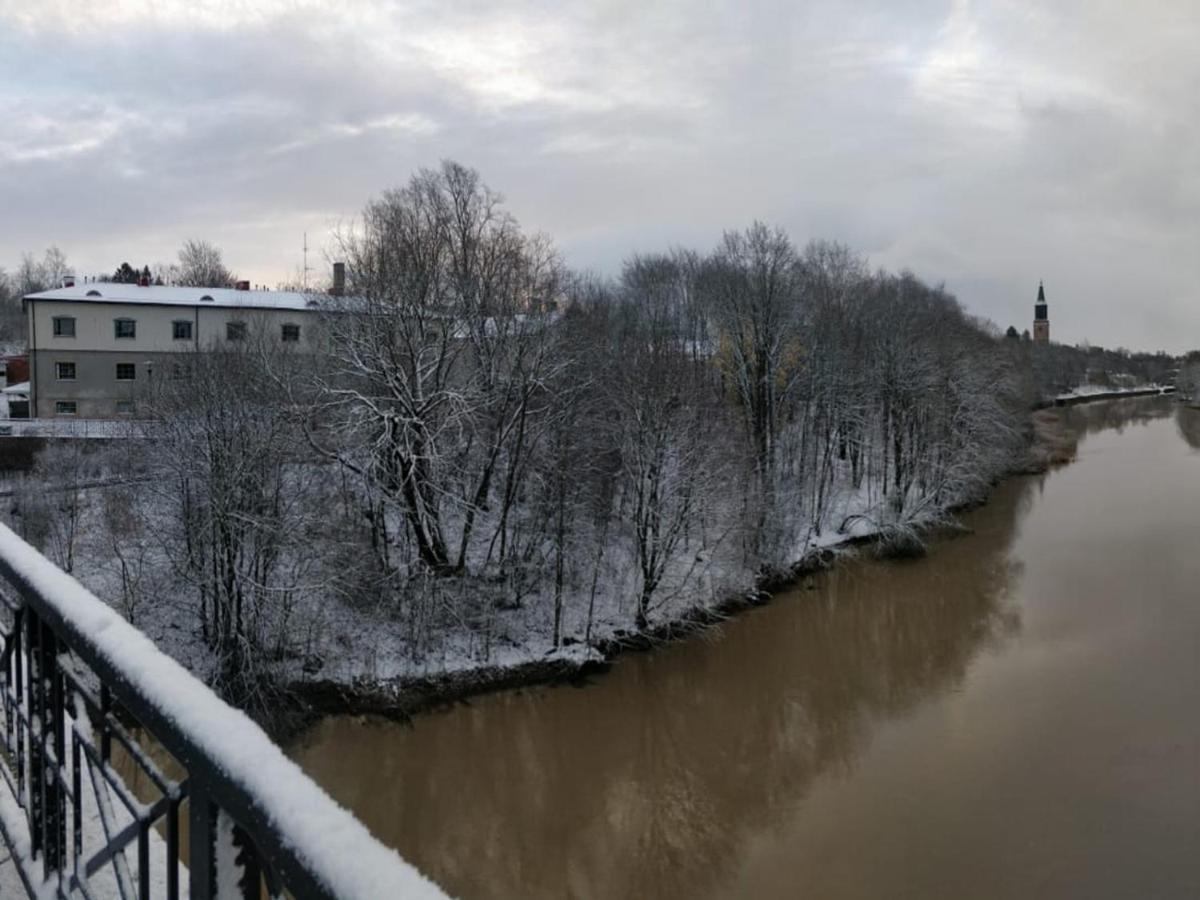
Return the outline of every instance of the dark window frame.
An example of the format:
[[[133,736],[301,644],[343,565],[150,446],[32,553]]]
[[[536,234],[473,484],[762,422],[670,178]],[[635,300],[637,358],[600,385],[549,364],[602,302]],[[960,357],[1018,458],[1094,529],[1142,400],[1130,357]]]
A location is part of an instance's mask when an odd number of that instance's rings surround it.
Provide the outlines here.
[[[124,362],[116,362],[115,376],[117,381],[133,381],[137,380],[136,372],[137,368],[136,363]],[[125,376],[122,375],[122,371],[129,373]]]
[[[282,323],[281,330],[281,342],[299,342],[301,333],[301,326],[297,323]]]
[[[77,401],[71,400],[55,400],[55,415],[69,415],[73,416],[78,414]],[[68,411],[65,407],[70,406],[72,408]]]
[[[246,323],[243,321],[234,320],[226,322],[226,341],[242,341],[246,339],[247,333]]]
[[[73,316],[60,315],[52,317],[52,335],[55,337],[63,337],[76,338],[76,318]],[[61,328],[65,323],[69,323],[69,333]]]
[[[115,414],[120,415],[133,415],[137,409],[134,401],[129,399],[119,399],[115,401]],[[122,408],[123,406],[128,408]]]
[[[186,319],[172,321],[172,340],[192,340],[193,336],[193,321]],[[180,331],[187,332],[181,335]]]
[[[77,365],[75,361],[55,361],[55,380],[60,381],[75,381],[77,378]],[[61,375],[63,366],[69,366],[71,374],[68,376]]]
[[[136,339],[136,319],[128,317],[118,317],[114,319],[114,339]],[[123,325],[128,325],[129,334],[122,334],[122,328]]]

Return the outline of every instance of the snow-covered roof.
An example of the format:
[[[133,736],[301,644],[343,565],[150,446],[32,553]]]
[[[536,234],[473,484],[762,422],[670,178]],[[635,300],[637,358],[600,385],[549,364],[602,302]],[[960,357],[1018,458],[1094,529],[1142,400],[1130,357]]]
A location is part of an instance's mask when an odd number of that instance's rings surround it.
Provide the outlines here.
[[[2,392],[6,394],[22,394],[27,395],[30,391],[30,383],[28,380],[5,387]]]
[[[146,286],[101,282],[91,282],[29,295],[24,299],[33,300],[185,306],[210,306],[261,309],[284,309],[301,310],[313,308],[315,296],[297,292],[273,291],[244,291],[231,289],[173,286]]]

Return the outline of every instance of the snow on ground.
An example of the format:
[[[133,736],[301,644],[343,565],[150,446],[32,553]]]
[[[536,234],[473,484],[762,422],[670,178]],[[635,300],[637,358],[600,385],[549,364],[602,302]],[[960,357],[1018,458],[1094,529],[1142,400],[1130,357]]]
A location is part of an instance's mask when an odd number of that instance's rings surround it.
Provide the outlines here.
[[[454,585],[434,584],[427,590],[448,592],[445,600],[425,600],[432,608],[415,624],[408,601],[345,596],[321,590],[301,601],[294,614],[296,652],[278,663],[286,680],[368,685],[483,670],[506,669],[530,663],[562,663],[566,668],[601,658],[594,645],[633,633],[641,575],[626,553],[610,547],[597,563],[595,585],[589,579],[568,584],[562,612],[563,646],[553,649],[553,598],[549,591],[532,591],[517,604],[508,601],[503,589],[480,579],[463,579]],[[193,588],[177,580],[166,549],[154,540],[155,525],[149,525],[142,588],[145,599],[132,611],[123,604],[121,560],[115,559],[103,514],[104,478],[88,488],[89,499],[74,548],[75,571],[88,588],[128,617],[165,652],[203,680],[211,675],[212,657],[201,638]],[[713,609],[754,589],[757,574],[737,537],[728,532],[710,534],[679,555],[656,595],[648,616],[652,627],[682,620],[697,610]],[[895,522],[875,488],[850,489],[848,472],[838,474],[819,528],[796,527],[797,539],[781,553],[783,559],[797,563],[809,555],[881,532]],[[717,510],[717,518],[737,512]]]
[[[473,576],[422,578],[406,571],[397,589],[381,589],[366,558],[362,579],[349,582],[342,575],[360,561],[358,546],[348,541],[333,555],[322,545],[302,544],[314,561],[279,583],[289,598],[286,626],[268,632],[270,645],[282,648],[269,664],[283,683],[330,682],[341,685],[390,688],[405,680],[479,671],[493,672],[533,663],[561,663],[565,669],[600,657],[596,646],[634,634],[641,580],[630,526],[618,519],[600,535],[582,531],[570,548],[576,562],[563,588],[561,647],[554,649],[554,587],[543,571],[531,567],[525,592],[483,559],[467,561]],[[178,564],[180,551],[171,498],[164,489],[129,490],[131,507],[110,503],[121,488],[119,465],[112,473],[101,462],[95,472],[87,468],[82,517],[74,527],[73,568],[85,586],[132,623],[161,649],[202,681],[213,678],[214,655],[201,636],[198,590]],[[744,512],[741,497],[709,498],[703,515],[672,560],[647,612],[651,627],[681,622],[752,592],[756,585],[758,551],[740,531]],[[948,496],[899,522],[875,480],[860,478],[863,487],[854,489],[848,463],[836,462],[818,523],[808,495],[785,500],[773,526],[780,543],[769,551],[783,568],[857,539],[939,521],[949,507],[974,498]],[[36,535],[34,501],[54,486],[31,478],[0,491],[13,499],[0,507],[13,525]],[[45,552],[66,564],[50,533]],[[397,513],[387,531],[399,535],[406,526]],[[331,519],[319,528],[340,527],[341,520]],[[120,428],[130,423],[103,423]]]
[[[1090,384],[1084,384],[1076,387],[1067,392],[1056,395],[1054,400],[1067,400],[1081,397],[1108,394],[1139,393],[1154,390],[1162,390],[1163,386],[1156,384],[1134,386],[1118,387]]]

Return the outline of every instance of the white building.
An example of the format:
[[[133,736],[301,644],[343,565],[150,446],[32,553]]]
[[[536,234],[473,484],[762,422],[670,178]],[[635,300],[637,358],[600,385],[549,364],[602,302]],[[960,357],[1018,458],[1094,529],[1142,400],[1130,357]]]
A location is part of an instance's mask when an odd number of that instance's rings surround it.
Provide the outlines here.
[[[64,416],[106,418],[135,416],[139,384],[143,384],[158,367],[168,367],[178,355],[243,341],[258,330],[283,342],[308,342],[315,318],[312,298],[302,293],[183,287],[148,286],[96,282],[77,285],[25,296],[30,370],[30,415],[41,418]]]

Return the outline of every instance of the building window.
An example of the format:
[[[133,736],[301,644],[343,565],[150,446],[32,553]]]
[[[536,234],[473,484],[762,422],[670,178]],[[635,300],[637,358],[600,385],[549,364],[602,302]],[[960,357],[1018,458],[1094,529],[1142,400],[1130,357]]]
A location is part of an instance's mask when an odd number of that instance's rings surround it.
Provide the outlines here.
[[[246,326],[245,322],[231,321],[226,324],[226,338],[230,341],[237,341],[244,340],[246,335]]]
[[[72,381],[76,379],[76,362],[55,362],[56,379],[63,381]]]
[[[135,405],[133,400],[116,400],[116,413],[119,415],[132,415],[135,411]]]
[[[119,381],[131,381],[136,379],[136,364],[132,363],[116,363],[116,379]]]
[[[300,325],[292,323],[286,323],[282,325],[282,341],[287,342],[298,342],[300,337]]]
[[[175,320],[173,323],[173,339],[178,340],[190,340],[192,337],[192,322],[188,320]]]
[[[53,328],[53,336],[58,337],[75,337],[75,318],[67,316],[56,316],[52,318]]]
[[[77,405],[76,401],[64,401],[60,400],[55,402],[55,411],[56,415],[76,415],[77,411]]]
[[[122,339],[132,339],[136,337],[136,320],[129,318],[118,318],[114,320],[114,330],[115,338]]]

